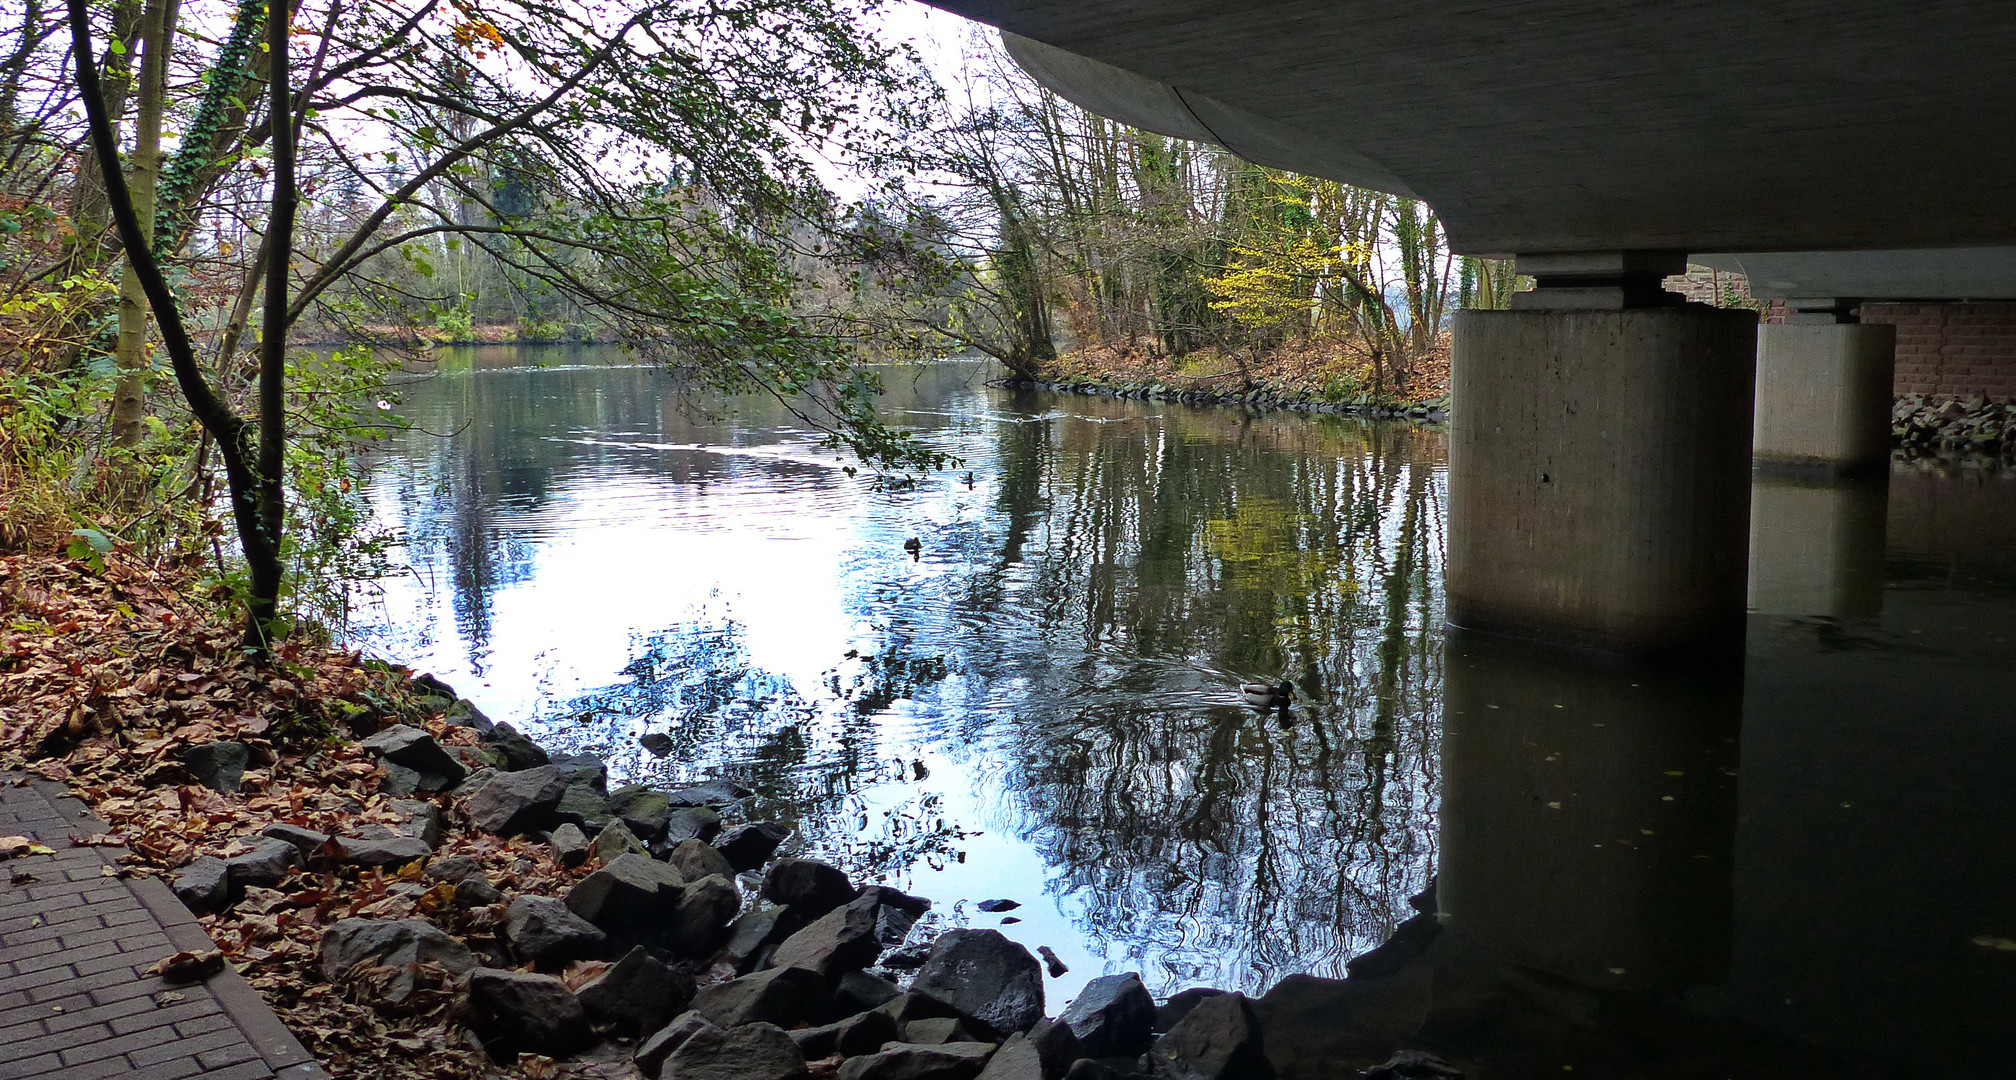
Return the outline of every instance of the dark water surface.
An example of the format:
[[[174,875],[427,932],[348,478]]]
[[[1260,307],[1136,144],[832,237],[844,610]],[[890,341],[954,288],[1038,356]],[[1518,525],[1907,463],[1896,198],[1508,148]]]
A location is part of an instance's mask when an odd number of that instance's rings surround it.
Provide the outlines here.
[[[378,458],[369,490],[383,521],[406,532],[411,568],[359,604],[356,643],[437,673],[553,750],[602,752],[617,776],[655,784],[726,774],[758,792],[743,814],[795,822],[806,851],[937,900],[937,925],[993,926],[1071,966],[1049,986],[1053,1011],[1099,973],[1137,969],[1158,995],[1200,984],[1262,992],[1294,972],[1333,976],[1415,914],[1407,900],[1438,874],[1442,927],[1425,956],[1363,1003],[1487,1076],[2016,1076],[2016,480],[1901,469],[1886,489],[1760,483],[1747,663],[1656,677],[1597,671],[1442,638],[1443,436],[1435,429],[998,390],[981,364],[890,370],[885,414],[963,457],[967,468],[894,489],[851,474],[773,402],[684,398],[655,370],[602,366],[603,352],[493,348],[448,354],[442,375],[406,389],[402,411],[444,439],[415,432]],[[1236,684],[1288,676],[1302,696],[1284,716],[1245,706]],[[667,732],[678,748],[662,760],[638,749],[642,733]],[[997,897],[1022,903],[1005,917],[972,906]]]

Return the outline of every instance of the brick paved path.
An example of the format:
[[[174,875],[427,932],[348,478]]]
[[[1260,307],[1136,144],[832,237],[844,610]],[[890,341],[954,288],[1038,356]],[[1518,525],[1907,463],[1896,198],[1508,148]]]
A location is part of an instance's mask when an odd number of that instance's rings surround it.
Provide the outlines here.
[[[201,926],[163,883],[155,879],[106,877],[103,868],[116,865],[124,849],[72,845],[68,838],[107,832],[61,785],[0,770],[0,835],[28,835],[57,850],[54,855],[27,855],[0,862],[0,1080],[34,1077],[86,1080],[97,1078],[240,1080],[319,1080],[327,1075],[236,972],[228,969],[199,984],[173,986],[142,973],[158,960],[177,951],[214,948]]]

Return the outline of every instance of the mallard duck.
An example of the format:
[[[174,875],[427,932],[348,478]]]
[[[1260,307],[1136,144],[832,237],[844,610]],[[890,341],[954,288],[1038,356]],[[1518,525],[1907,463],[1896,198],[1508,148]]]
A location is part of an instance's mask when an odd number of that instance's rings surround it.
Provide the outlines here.
[[[961,478],[961,482],[970,489],[975,486],[976,482],[975,476],[973,472],[969,471]]]
[[[1277,685],[1262,683],[1242,683],[1239,688],[1243,697],[1248,704],[1258,708],[1285,708],[1291,703],[1295,692],[1291,683],[1285,678]]]
[[[904,541],[902,546],[906,553],[910,554],[914,561],[920,558],[921,554],[921,540],[915,536]]]

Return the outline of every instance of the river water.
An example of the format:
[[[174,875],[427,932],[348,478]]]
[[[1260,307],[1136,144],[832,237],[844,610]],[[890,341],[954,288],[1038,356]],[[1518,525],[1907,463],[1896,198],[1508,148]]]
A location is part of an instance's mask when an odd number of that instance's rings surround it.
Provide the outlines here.
[[[1595,1063],[1649,1039],[1637,1022],[1775,1062],[1773,1075],[1895,1075],[1891,1066],[2009,1070],[2016,995],[2016,536],[2016,479],[1909,467],[1871,490],[1760,482],[1748,660],[1742,666],[1659,677],[1597,672],[1473,644],[1444,647],[1441,573],[1446,441],[1436,428],[1000,390],[983,363],[889,369],[884,415],[964,459],[960,468],[901,487],[858,474],[773,401],[683,395],[667,376],[594,349],[443,349],[438,374],[405,387],[400,411],[419,427],[372,458],[367,490],[381,522],[404,533],[407,570],[358,595],[354,643],[432,672],[556,752],[600,752],[616,778],[661,785],[725,775],[758,792],[743,814],[795,823],[803,851],[936,900],[935,924],[992,926],[1070,966],[1048,989],[1056,1007],[1098,973],[1137,970],[1159,995],[1193,984],[1263,991],[1294,972],[1334,976],[1415,913],[1407,901],[1440,872],[1441,950],[1437,1014],[1447,1046],[1494,1045],[1503,1075],[1562,1075],[1557,1059]],[[1288,677],[1300,694],[1285,713],[1248,707],[1236,685]],[[1635,1003],[1632,1025],[1601,1020],[1613,999]],[[675,740],[663,758],[637,744],[650,731]],[[1569,1048],[1563,1025],[1600,1049]]]

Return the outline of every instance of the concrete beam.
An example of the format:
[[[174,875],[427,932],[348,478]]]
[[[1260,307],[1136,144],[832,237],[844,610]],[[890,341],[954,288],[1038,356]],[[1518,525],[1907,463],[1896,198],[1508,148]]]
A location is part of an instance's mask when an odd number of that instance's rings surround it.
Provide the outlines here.
[[[1469,254],[1617,249],[1752,252],[2016,246],[2016,141],[2003,136],[2016,122],[2016,19],[1989,17],[1971,0],[1785,0],[1763,18],[1739,0],[1641,0],[1593,6],[1582,0],[1430,0],[1401,6],[1309,0],[1244,5],[1187,0],[937,0],[936,4],[1016,33],[1015,54],[1046,85],[1093,110],[1153,130],[1193,136],[1200,129],[1251,160],[1424,198],[1439,214],[1457,251]],[[1881,297],[1884,289],[1800,289]]]

